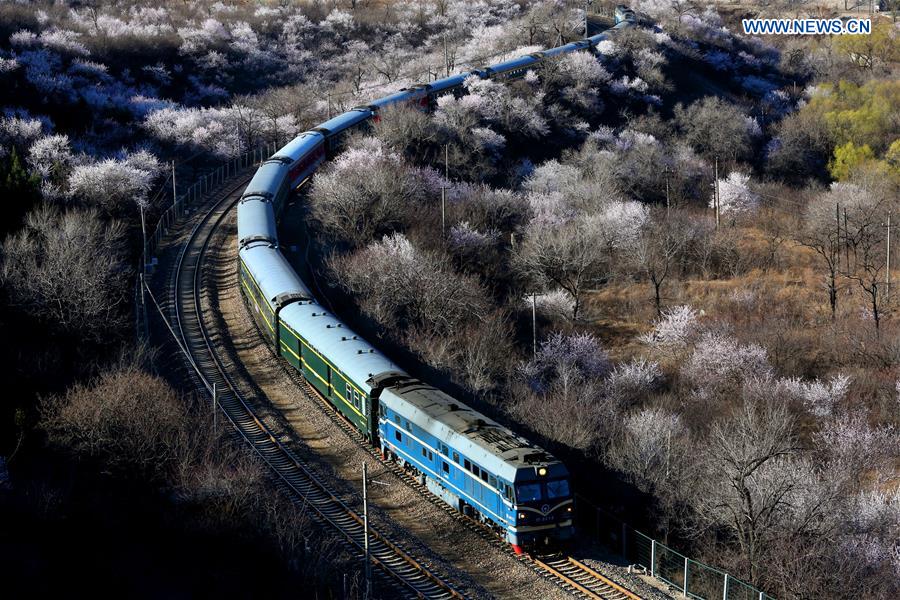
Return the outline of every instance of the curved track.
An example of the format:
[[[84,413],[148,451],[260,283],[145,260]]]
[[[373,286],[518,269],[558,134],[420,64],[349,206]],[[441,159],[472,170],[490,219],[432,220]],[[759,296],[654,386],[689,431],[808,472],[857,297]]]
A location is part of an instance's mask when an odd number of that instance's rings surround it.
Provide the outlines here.
[[[216,403],[237,432],[276,475],[281,486],[289,492],[295,500],[308,506],[320,521],[328,524],[343,536],[347,543],[361,553],[364,546],[364,526],[362,518],[337,498],[309,468],[278,440],[275,433],[258,417],[251,405],[245,398],[213,344],[201,302],[204,282],[204,258],[211,239],[227,213],[238,201],[243,181],[223,193],[192,230],[177,259],[173,279],[176,337],[191,367],[197,386],[215,394]],[[369,553],[379,577],[379,593],[401,598],[462,598],[461,594],[382,535],[369,527]]]

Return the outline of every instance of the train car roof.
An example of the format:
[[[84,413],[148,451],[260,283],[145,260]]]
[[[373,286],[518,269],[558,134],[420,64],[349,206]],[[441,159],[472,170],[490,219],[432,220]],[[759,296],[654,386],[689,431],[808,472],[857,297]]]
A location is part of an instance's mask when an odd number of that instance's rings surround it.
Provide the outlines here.
[[[380,401],[396,412],[460,452],[476,464],[510,482],[515,482],[522,469],[548,468],[550,477],[568,474],[560,462],[544,450],[508,429],[441,391],[418,380],[410,379],[385,389],[380,396]]]
[[[277,244],[278,236],[273,203],[261,197],[250,196],[240,202],[237,211],[237,219],[239,238],[239,244],[243,244],[245,240],[270,240],[272,244]]]
[[[294,304],[287,305],[280,313],[282,321],[301,336],[335,367],[341,371],[363,390],[370,394],[372,387],[367,380],[387,372],[406,374],[373,346],[321,306],[317,304]]]
[[[242,195],[243,197],[256,196],[266,197],[270,199],[274,198],[287,175],[288,169],[288,165],[276,160],[270,160],[263,163],[257,170]]]
[[[463,85],[465,79],[471,74],[467,72],[440,79],[430,83],[432,92],[438,92],[442,91]]]
[[[332,118],[316,127],[316,131],[324,130],[331,134],[340,132],[372,117],[372,111],[367,109],[353,109]]]
[[[420,90],[405,88],[397,92],[375,100],[369,104],[377,108],[381,108],[420,97],[426,93],[426,90]]]
[[[526,67],[539,62],[539,59],[529,56],[524,56],[502,62],[489,67],[493,72],[502,73],[513,70]]]
[[[278,158],[282,157],[290,159],[292,163],[295,162],[324,141],[324,136],[320,133],[312,131],[307,131],[296,137],[278,151],[273,158]]]
[[[271,307],[275,307],[275,299],[285,294],[297,295],[312,299],[313,295],[296,273],[287,260],[278,249],[268,245],[254,245],[240,250],[239,255],[253,275],[263,295]]]

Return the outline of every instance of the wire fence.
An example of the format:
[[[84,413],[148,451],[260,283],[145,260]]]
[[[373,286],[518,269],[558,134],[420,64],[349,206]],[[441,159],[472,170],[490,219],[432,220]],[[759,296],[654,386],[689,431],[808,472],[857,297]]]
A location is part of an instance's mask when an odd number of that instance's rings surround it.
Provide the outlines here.
[[[258,164],[273,154],[277,149],[277,145],[273,142],[265,144],[234,157],[228,158],[220,164],[209,169],[207,173],[182,190],[169,207],[161,213],[154,227],[145,229],[141,262],[135,284],[135,304],[136,334],[138,340],[144,340],[148,331],[147,314],[143,292],[143,280],[145,275],[152,273],[157,263],[156,251],[161,241],[182,218],[186,215],[216,187],[253,165]]]
[[[721,570],[692,559],[657,541],[597,507],[584,497],[578,496],[579,507],[578,514],[580,530],[595,533],[598,540],[612,550],[620,552],[630,564],[642,567],[650,576],[659,579],[680,591],[683,597],[700,600],[775,600],[775,598]]]

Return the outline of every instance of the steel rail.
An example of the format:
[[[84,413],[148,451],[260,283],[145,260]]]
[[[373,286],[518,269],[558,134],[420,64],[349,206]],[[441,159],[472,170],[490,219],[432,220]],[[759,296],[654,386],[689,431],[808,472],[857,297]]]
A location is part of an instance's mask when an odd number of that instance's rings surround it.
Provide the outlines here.
[[[590,600],[641,600],[640,596],[616,583],[592,569],[583,563],[569,556],[563,555],[557,555],[549,557],[528,556],[528,560],[552,577],[564,582],[564,587]]]
[[[201,303],[203,287],[204,258],[214,233],[238,199],[231,196],[241,187],[240,183],[225,192],[193,228],[177,259],[173,287],[175,315],[178,334],[170,328],[199,385],[211,394],[216,388],[215,402],[239,435],[277,476],[280,484],[315,512],[318,518],[332,526],[357,550],[364,548],[362,518],[340,500],[311,470],[307,465],[282,444],[275,434],[257,415],[238,388],[215,348],[205,321]],[[463,598],[460,593],[376,530],[370,527],[370,554],[372,562],[395,586],[398,596],[420,598]],[[205,237],[197,245],[202,232]]]

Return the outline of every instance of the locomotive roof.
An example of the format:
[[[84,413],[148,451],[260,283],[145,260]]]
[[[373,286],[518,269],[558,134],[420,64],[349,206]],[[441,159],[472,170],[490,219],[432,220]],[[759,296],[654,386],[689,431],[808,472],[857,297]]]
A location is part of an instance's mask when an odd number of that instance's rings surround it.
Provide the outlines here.
[[[489,472],[514,483],[519,470],[561,465],[557,459],[543,449],[443,392],[418,380],[406,379],[382,392],[380,401],[451,447],[458,450],[469,459]]]

